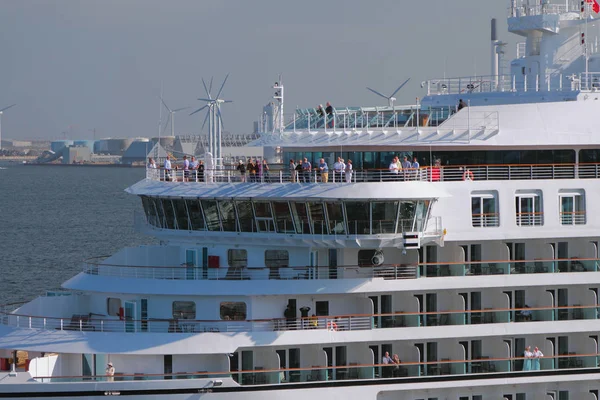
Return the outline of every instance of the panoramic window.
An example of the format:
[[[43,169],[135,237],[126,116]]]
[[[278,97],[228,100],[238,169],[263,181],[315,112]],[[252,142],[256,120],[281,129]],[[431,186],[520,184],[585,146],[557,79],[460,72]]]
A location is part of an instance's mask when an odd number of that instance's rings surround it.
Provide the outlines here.
[[[585,192],[583,189],[567,189],[565,190],[560,190],[559,193],[560,209],[559,214],[560,220],[562,225],[582,225],[586,223]]]
[[[396,222],[398,211],[398,201],[390,201],[386,202],[371,202],[372,214],[372,234],[376,234],[395,233],[396,229]]]
[[[178,229],[183,230],[192,230],[189,222],[187,209],[186,207],[185,200],[181,199],[174,199],[172,201],[178,226]]]
[[[222,302],[220,305],[220,318],[223,320],[233,320],[237,321],[246,320],[247,314],[247,308],[246,303],[242,302]]]
[[[273,218],[270,205],[270,202],[264,201],[259,201],[257,202],[253,202],[254,206],[254,210],[256,218],[256,222],[259,232],[275,232]]]
[[[196,318],[196,306],[195,302],[191,301],[174,301],[172,304],[172,314],[174,319],[186,319],[190,320]]]
[[[241,232],[255,232],[256,230],[254,222],[254,218],[252,204],[250,201],[235,201],[235,205],[237,210],[239,227]]]
[[[265,250],[265,267],[289,267],[289,252],[286,250]]]
[[[172,203],[170,199],[160,199],[164,213],[166,226],[164,226],[168,229],[175,229],[176,224],[175,219],[175,215]]]
[[[326,208],[327,212],[329,226],[329,230],[330,234],[346,234],[346,229],[343,214],[343,203],[325,203]]]
[[[290,202],[293,217],[295,222],[296,232],[300,234],[310,234],[311,232],[307,208],[305,203],[299,202]]]
[[[370,223],[369,202],[345,202],[347,220],[348,224],[348,232],[351,234],[356,234],[361,235],[370,234]]]
[[[282,233],[295,233],[294,225],[292,219],[288,202],[273,202],[273,211],[274,211],[277,228],[277,232]]]
[[[228,249],[228,265],[231,267],[247,267],[247,250],[243,249]]]
[[[413,230],[416,206],[416,201],[402,201],[400,204],[400,212],[398,224],[398,233],[409,232]]]
[[[324,208],[323,204],[319,202],[310,202],[307,203],[310,213],[310,217],[312,222],[313,228],[313,234],[327,234],[327,224],[325,219],[325,215]]]
[[[516,226],[543,226],[542,193],[539,189],[534,191],[517,191],[515,199],[516,217]]]
[[[192,226],[190,227],[194,230],[206,230],[205,223],[202,211],[200,206],[200,202],[195,199],[193,200],[190,199],[186,200],[186,204],[189,214],[190,221]]]
[[[472,227],[499,227],[498,191],[474,191],[471,194]]]
[[[221,221],[224,231],[232,232],[236,232],[236,218],[234,205],[233,201],[218,201],[221,218]]]
[[[107,298],[107,314],[110,316],[119,316],[119,311],[121,307],[121,299],[119,298]]]
[[[217,202],[213,200],[202,200],[201,202],[208,230],[213,231],[220,231],[221,227],[218,213]]]
[[[141,196],[141,198],[146,217],[149,224],[155,226],[160,226],[159,222],[158,224],[158,219],[156,209],[152,200],[152,199],[146,196]]]

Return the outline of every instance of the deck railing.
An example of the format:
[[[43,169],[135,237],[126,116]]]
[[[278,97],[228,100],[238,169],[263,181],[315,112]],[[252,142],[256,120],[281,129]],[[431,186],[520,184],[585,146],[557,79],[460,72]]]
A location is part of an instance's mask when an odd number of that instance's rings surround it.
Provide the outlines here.
[[[231,378],[243,385],[268,385],[307,382],[376,379],[395,379],[394,383],[403,378],[410,379],[413,383],[415,377],[432,377],[445,375],[464,376],[464,379],[472,379],[471,375],[486,374],[490,379],[499,378],[503,379],[522,378],[536,379],[537,371],[545,371],[543,376],[547,376],[549,370],[558,371],[578,368],[584,374],[586,369],[596,369],[599,353],[570,353],[568,354],[546,355],[533,358],[484,356],[480,358],[459,360],[444,358],[438,360],[422,362],[414,361],[402,361],[398,364],[350,362],[346,365],[330,366],[313,365],[300,368],[277,368],[273,369],[256,366],[251,370],[210,372],[206,371],[190,372],[178,372],[169,374],[117,373],[111,377],[105,375],[83,376],[36,376],[32,378],[39,382],[101,382],[111,380],[111,382],[146,380],[199,379]]]
[[[395,328],[474,325],[498,323],[558,321],[579,320],[598,320],[599,305],[594,305],[538,306],[522,308],[489,308],[473,310],[444,310],[424,312],[402,311],[379,314],[361,314],[244,320],[198,320],[178,318],[152,318],[141,320],[100,317],[94,314],[77,314],[67,318],[34,316],[6,310],[0,313],[0,324],[23,329],[92,332],[154,333],[221,333],[328,330],[333,332]]]
[[[82,268],[85,274],[123,278],[179,280],[300,280],[359,279],[383,279],[388,280],[454,276],[531,274],[536,273],[593,272],[599,271],[599,259],[593,258],[550,259],[518,260],[509,261],[503,260],[496,260],[472,262],[457,262],[408,264],[390,264],[378,266],[365,266],[351,265],[331,267],[324,266],[314,267],[309,266],[297,267],[282,266],[264,267],[227,267],[205,268],[195,265],[183,264],[179,266],[148,266],[104,263],[103,257],[87,260]]]
[[[508,164],[422,167],[393,173],[386,169],[356,170],[349,174],[329,171],[328,183],[396,182],[413,181],[420,181],[443,182],[469,180],[520,180],[592,179],[600,179],[600,164],[592,163],[580,164]],[[227,169],[211,171],[206,170],[202,173],[195,171],[184,171],[180,169],[167,171],[161,168],[156,169],[147,169],[147,179],[172,183],[201,184],[225,184],[242,182],[260,184],[287,183],[324,183],[323,177],[315,170],[308,172],[291,172],[287,170],[270,171],[269,174],[257,175],[246,174],[242,176],[237,170]]]

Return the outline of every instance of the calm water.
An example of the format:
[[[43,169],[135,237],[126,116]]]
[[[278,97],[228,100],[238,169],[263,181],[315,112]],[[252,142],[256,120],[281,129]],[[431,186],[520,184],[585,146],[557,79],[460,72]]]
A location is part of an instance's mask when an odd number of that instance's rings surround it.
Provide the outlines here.
[[[138,197],[125,193],[124,189],[143,178],[145,172],[143,168],[25,166],[14,163],[7,163],[0,166],[0,304],[32,299],[48,290],[60,287],[61,283],[80,272],[82,261],[91,257],[111,254],[123,247],[151,242],[152,239],[133,232],[133,210],[141,210],[141,203]]]

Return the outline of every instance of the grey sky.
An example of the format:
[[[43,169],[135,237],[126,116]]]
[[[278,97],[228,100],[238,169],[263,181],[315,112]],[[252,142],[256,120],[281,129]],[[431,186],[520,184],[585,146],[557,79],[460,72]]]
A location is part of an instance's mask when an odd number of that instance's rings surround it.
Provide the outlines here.
[[[92,138],[91,129],[96,128],[97,137],[156,136],[158,120],[158,96],[162,79],[165,99],[172,108],[203,105],[195,99],[205,95],[200,78],[215,77],[215,87],[230,72],[223,96],[235,102],[223,107],[225,129],[238,133],[251,132],[253,123],[272,94],[270,87],[281,72],[284,76],[287,112],[331,101],[334,106],[382,105],[386,102],[367,91],[365,85],[388,94],[409,76],[413,79],[399,94],[397,104],[410,102],[424,94],[418,83],[426,79],[446,76],[464,76],[490,73],[489,19],[497,17],[499,38],[508,42],[507,59],[514,57],[516,36],[506,33],[507,0],[379,0],[375,1],[357,0],[334,1],[242,0],[132,0],[60,1],[4,0],[0,5],[0,108],[13,103],[19,104],[3,116],[3,136],[11,138],[59,138],[63,131],[72,131],[73,138]],[[199,133],[204,114],[190,115],[180,112],[176,120],[176,133]]]

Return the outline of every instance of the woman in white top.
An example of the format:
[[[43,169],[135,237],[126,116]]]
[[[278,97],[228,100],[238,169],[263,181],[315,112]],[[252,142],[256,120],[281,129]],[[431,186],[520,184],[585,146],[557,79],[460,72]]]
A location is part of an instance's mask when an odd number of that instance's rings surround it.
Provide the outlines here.
[[[345,174],[347,184],[352,182],[353,167],[352,169],[352,161],[350,160],[349,159],[347,163],[345,166]]]
[[[540,370],[540,358],[542,358],[544,356],[542,352],[540,351],[538,347],[535,347],[533,352],[532,355],[533,359],[532,364],[532,370]]]
[[[154,160],[150,157],[148,159],[148,163],[147,168],[156,169],[156,165]]]
[[[525,348],[524,354],[523,371],[528,371],[532,369],[532,360],[533,354],[531,351],[530,345]]]

